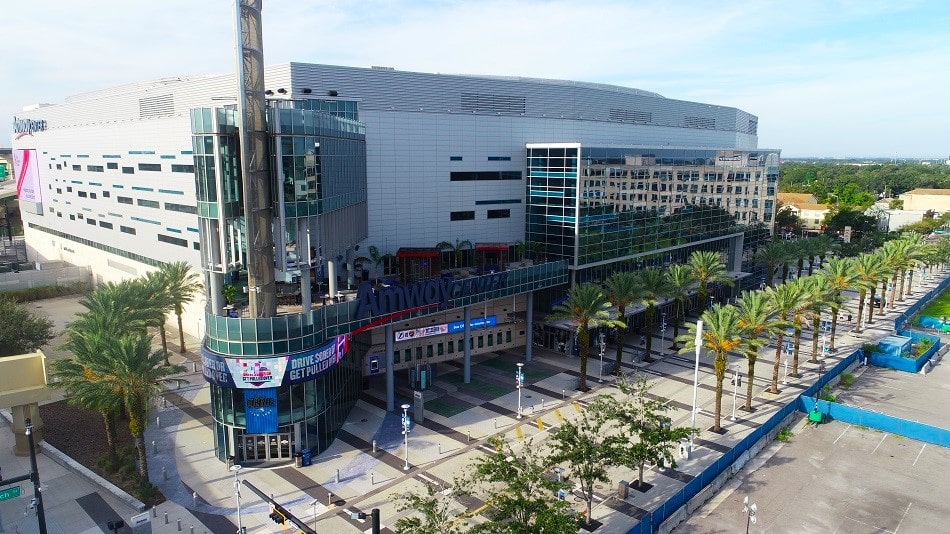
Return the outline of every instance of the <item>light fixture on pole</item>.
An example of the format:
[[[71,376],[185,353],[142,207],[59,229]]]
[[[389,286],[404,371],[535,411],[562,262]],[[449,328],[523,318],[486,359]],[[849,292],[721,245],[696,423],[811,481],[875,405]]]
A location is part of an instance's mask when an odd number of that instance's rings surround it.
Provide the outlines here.
[[[602,331],[599,336],[600,358],[599,380],[602,384],[603,378],[604,358],[606,346],[605,334]]]
[[[522,389],[524,381],[524,375],[522,370],[525,363],[520,362],[517,363],[516,378],[516,388],[518,393],[518,397],[517,418],[520,419],[522,418]]]
[[[734,370],[734,374],[732,380],[734,388],[733,395],[733,406],[731,420],[734,421],[736,420],[736,412],[737,396],[737,392],[739,385],[740,376],[738,370]]]
[[[703,320],[698,320],[696,324],[695,355],[693,398],[691,420],[691,429],[689,447],[690,453],[693,448],[696,424],[698,384],[699,360],[702,344],[702,336]]]
[[[405,455],[405,459],[404,470],[408,471],[410,469],[408,459],[409,454],[408,443],[408,437],[411,426],[411,422],[408,413],[409,404],[402,404],[401,407],[403,410],[402,422],[404,439]]]
[[[31,502],[35,502],[35,507],[37,514],[38,528],[40,534],[47,534],[47,530],[41,485],[37,463],[36,456],[33,433],[33,426],[30,418],[25,418],[25,433],[28,439],[29,451],[31,470],[30,476],[34,486],[34,497]]]
[[[665,341],[665,332],[667,328],[666,313],[665,311],[661,313],[661,336]]]
[[[234,473],[234,493],[236,500],[238,519],[238,534],[244,534],[245,530],[242,523],[241,502],[240,487],[239,474],[243,466],[237,464],[230,467],[230,471]]]
[[[755,502],[750,504],[748,496],[745,496],[743,502],[744,506],[743,511],[747,516],[746,534],[748,534],[750,525],[756,523],[756,516],[757,506]]]

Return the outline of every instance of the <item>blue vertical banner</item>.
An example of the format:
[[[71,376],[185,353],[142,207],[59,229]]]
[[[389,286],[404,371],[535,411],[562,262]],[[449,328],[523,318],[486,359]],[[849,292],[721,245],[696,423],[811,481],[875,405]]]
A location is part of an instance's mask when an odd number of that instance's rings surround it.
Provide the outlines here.
[[[266,388],[262,389],[244,390],[244,397],[247,434],[263,434],[276,433],[278,425],[277,420],[277,399],[276,388]]]

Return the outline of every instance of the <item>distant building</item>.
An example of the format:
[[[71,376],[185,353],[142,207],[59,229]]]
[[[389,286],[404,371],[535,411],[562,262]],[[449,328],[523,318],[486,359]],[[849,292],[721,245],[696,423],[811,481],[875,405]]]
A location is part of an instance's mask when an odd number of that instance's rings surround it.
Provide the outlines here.
[[[944,213],[950,211],[950,189],[929,189],[919,188],[900,195],[899,198],[904,201],[903,207],[905,211],[928,210],[933,210],[938,213]]]
[[[811,233],[817,233],[821,232],[825,215],[828,213],[828,205],[819,203],[814,195],[803,193],[778,193],[776,196],[778,202],[790,208],[800,219],[804,232]]]
[[[900,229],[907,225],[922,221],[929,210],[903,210],[883,209],[878,211],[874,214],[878,221],[878,230],[884,232],[892,232]]]

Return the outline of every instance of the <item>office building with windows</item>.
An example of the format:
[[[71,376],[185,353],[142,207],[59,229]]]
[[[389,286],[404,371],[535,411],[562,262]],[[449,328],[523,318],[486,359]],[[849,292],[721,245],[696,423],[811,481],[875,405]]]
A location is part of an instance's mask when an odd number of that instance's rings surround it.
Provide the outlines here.
[[[202,337],[203,376],[210,383],[216,452],[221,460],[280,462],[296,452],[318,453],[328,447],[363,387],[385,389],[386,409],[393,411],[396,388],[424,388],[444,362],[458,361],[469,381],[472,356],[501,349],[524,350],[530,359],[534,311],[544,311],[573,281],[602,280],[612,271],[675,261],[699,247],[727,252],[731,270],[738,270],[748,226],[759,222],[771,226],[779,151],[757,148],[757,117],[734,108],[675,100],[637,89],[572,81],[417,73],[392,70],[292,63],[264,68],[256,123],[245,127],[234,75],[186,77],[133,84],[70,97],[60,104],[32,106],[17,114],[13,156],[24,183],[20,199],[30,258],[90,266],[99,282],[140,275],[167,261],[186,260],[204,275],[208,294],[186,309],[186,329]]]

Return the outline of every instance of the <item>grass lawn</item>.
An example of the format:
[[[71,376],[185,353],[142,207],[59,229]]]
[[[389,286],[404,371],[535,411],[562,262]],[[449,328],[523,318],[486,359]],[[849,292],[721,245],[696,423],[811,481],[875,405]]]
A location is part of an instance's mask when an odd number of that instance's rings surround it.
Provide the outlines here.
[[[459,414],[468,409],[468,406],[442,398],[438,398],[425,402],[425,410],[433,412],[444,417],[451,417]]]
[[[919,312],[919,315],[925,316],[936,317],[934,318],[950,317],[950,289],[946,290],[936,297]]]

